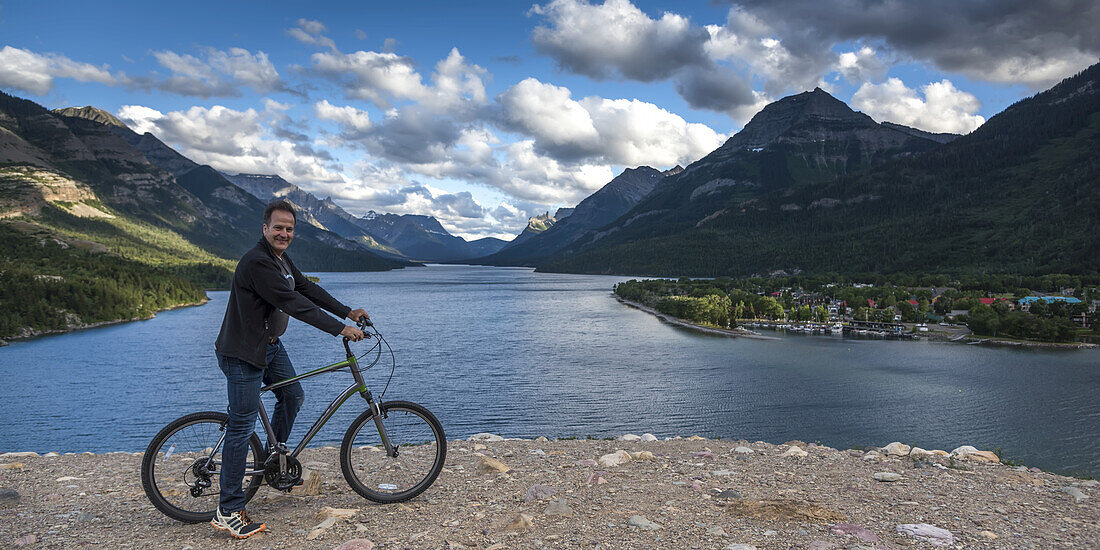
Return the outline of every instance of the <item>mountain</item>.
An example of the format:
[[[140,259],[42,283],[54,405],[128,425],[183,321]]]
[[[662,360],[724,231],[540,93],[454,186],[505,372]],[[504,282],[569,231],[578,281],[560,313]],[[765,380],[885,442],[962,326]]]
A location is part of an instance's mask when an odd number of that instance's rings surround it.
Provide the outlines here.
[[[389,257],[404,259],[409,258],[421,261],[454,261],[480,256],[479,250],[495,250],[493,245],[485,243],[474,248],[462,238],[451,235],[434,217],[419,215],[403,215],[370,213],[362,217],[357,217],[345,211],[328,198],[322,200],[276,175],[239,174],[226,176],[230,180],[250,193],[266,201],[281,198],[288,200],[308,216],[309,223],[329,230],[360,243],[378,253]]]
[[[487,237],[475,240],[468,243],[475,257],[480,257],[489,255],[495,253],[505,246],[509,242],[498,238],[492,237]]]
[[[551,216],[549,212],[529,218],[528,223],[522,231],[516,237],[509,241],[495,253],[515,247],[524,243],[533,237],[546,231],[552,227],[559,219],[557,215]],[[566,209],[570,215],[573,209],[568,209],[560,208],[557,213]]]
[[[494,255],[478,260],[490,265],[533,265],[563,250],[586,233],[614,221],[654,190],[667,174],[674,175],[683,170],[679,166],[665,173],[647,166],[628,169],[568,211],[568,215],[562,218],[550,218],[548,212],[545,217],[532,218],[527,227],[512,243]]]
[[[943,144],[957,139],[961,135],[952,133],[936,133],[928,132],[918,129],[885,121],[880,124],[886,127],[900,131],[913,136],[928,139]]]
[[[266,203],[279,198],[289,201],[297,208],[304,221],[317,228],[327,230],[354,241],[382,256],[397,259],[404,259],[400,251],[380,241],[357,224],[357,218],[344,210],[329,198],[321,199],[276,175],[242,174],[235,175],[221,174],[229,181]]]
[[[359,227],[394,247],[407,257],[421,261],[445,262],[462,260],[477,257],[477,252],[464,239],[450,234],[434,217],[430,216],[408,214],[404,215],[384,214],[369,211],[365,216],[356,218],[355,222]]]
[[[996,273],[1100,273],[1100,247],[1095,229],[1100,201],[1100,69],[1098,64],[1038,95],[1016,103],[973,132],[944,143],[891,125],[880,125],[817,89],[770,104],[718,149],[667,180],[626,214],[575,245],[575,250],[539,264],[541,271],[706,276],[807,272],[874,273],[915,272]]]
[[[33,334],[46,330],[62,330],[94,323],[144,317],[162,308],[206,300],[202,288],[227,287],[236,259],[259,239],[263,205],[207,167],[201,167],[171,152],[152,135],[138,136],[111,115],[91,107],[65,109],[52,112],[30,101],[0,93],[0,230],[6,245],[0,248],[0,276],[4,281],[0,299],[6,305],[0,313],[0,336]],[[375,270],[402,267],[402,263],[384,260],[331,232],[303,232],[292,255],[304,270]],[[155,163],[170,158],[169,169]]]

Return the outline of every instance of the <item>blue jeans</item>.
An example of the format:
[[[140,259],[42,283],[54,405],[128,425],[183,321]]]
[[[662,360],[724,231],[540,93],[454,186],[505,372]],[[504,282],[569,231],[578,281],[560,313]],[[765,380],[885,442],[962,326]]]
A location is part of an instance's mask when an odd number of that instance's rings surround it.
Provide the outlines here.
[[[250,437],[254,431],[259,408],[261,383],[267,385],[295,376],[295,371],[280,340],[267,346],[267,369],[262,369],[237,358],[218,355],[218,364],[227,379],[227,390],[229,406],[229,421],[222,451],[222,469],[220,477],[220,506],[225,514],[245,509],[245,494],[242,486]],[[304,400],[304,391],[299,383],[295,383],[273,391],[277,399],[271,421],[276,441],[285,443],[290,433],[296,416]],[[268,441],[269,447],[276,442]]]

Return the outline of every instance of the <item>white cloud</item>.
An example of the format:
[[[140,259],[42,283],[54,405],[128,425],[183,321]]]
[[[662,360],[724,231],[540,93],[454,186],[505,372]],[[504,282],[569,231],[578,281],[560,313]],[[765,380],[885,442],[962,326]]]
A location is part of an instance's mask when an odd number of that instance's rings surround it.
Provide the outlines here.
[[[297,26],[286,31],[288,35],[302,43],[316,45],[328,48],[334,52],[338,51],[334,41],[322,34],[327,30],[324,24],[319,21],[301,18],[296,21]]]
[[[139,133],[150,132],[198,164],[208,164],[219,170],[230,172],[276,173],[295,183],[301,182],[303,186],[326,182],[330,183],[344,181],[344,176],[327,155],[320,154],[291,141],[272,138],[263,120],[263,114],[253,109],[239,111],[220,106],[208,108],[196,106],[184,111],[174,111],[166,113],[140,105],[125,105],[118,110],[118,117]]]
[[[278,91],[289,91],[265,52],[259,51],[254,54],[248,50],[234,47],[224,51],[205,47],[201,58],[188,54],[181,54],[171,51],[156,51],[152,54],[159,64],[171,71],[171,75],[161,80],[151,77],[139,77],[126,80],[134,88],[157,89],[187,96],[208,97],[234,97],[242,95],[238,87],[247,86],[260,94]]]
[[[317,118],[321,120],[327,120],[335,122],[353,131],[358,135],[371,129],[373,125],[367,112],[350,106],[338,107],[329,103],[326,99],[314,104],[314,113]]]
[[[578,101],[572,99],[568,89],[528,78],[502,93],[498,99],[502,109],[502,120],[507,127],[533,137],[537,148],[554,156],[572,160],[587,158],[611,164],[626,166],[651,165],[657,167],[691,163],[719,146],[725,137],[702,124],[688,123],[681,117],[653,104],[633,99],[611,99],[588,97]]]
[[[55,78],[69,78],[83,82],[98,82],[103,84],[112,85],[116,83],[116,77],[112,75],[106,65],[99,67],[85,63],[77,62],[58,54],[39,54],[28,50],[6,46],[0,52],[0,87],[9,87],[40,95],[47,94],[52,89]]]
[[[838,58],[836,69],[838,73],[849,81],[855,83],[870,81],[879,81],[886,75],[888,68],[887,63],[876,55],[875,51],[866,45],[856,51],[841,53]]]
[[[932,132],[969,133],[984,123],[985,119],[976,113],[982,105],[974,95],[959,90],[947,79],[921,86],[920,91],[924,98],[920,97],[916,90],[908,88],[900,79],[891,78],[880,84],[864,83],[852,97],[852,106],[866,113],[878,121],[894,122]]]
[[[686,66],[708,64],[703,48],[708,36],[704,30],[691,24],[689,19],[671,12],[664,12],[660,19],[652,19],[628,0],[608,0],[599,5],[593,5],[584,0],[554,0],[548,4],[532,6],[531,13],[545,17],[550,25],[536,27],[531,36],[537,50],[552,57],[565,69],[595,78],[621,77],[647,82],[668,78]]]
[[[337,53],[315,53],[311,58],[315,72],[339,84],[349,98],[369,101],[384,109],[390,109],[393,102],[412,101],[436,111],[447,111],[455,115],[455,110],[486,102],[486,96],[482,75],[486,74],[485,70],[477,65],[468,64],[457,48],[453,48],[444,59],[437,63],[431,77],[432,85],[425,84],[412,59],[395,54],[369,51],[359,51],[348,54]]]

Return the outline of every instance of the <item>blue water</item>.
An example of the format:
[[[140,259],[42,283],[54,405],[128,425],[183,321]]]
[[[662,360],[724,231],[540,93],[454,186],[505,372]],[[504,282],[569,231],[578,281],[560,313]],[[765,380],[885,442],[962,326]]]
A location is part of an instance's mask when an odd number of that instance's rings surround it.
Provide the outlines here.
[[[528,269],[457,266],[433,266],[380,273],[320,273],[323,286],[348,305],[366,308],[395,350],[398,368],[386,397],[420,402],[437,414],[452,439],[483,431],[521,437],[604,436],[648,432],[661,436],[694,434],[776,442],[798,439],[837,447],[883,445],[896,440],[930,449],[951,449],[962,444],[1001,449],[1010,459],[1051,470],[1100,476],[1100,352],[1022,350],[942,343],[845,339],[835,336],[781,335],[776,341],[703,335],[667,325],[652,316],[617,303],[609,288],[623,278],[535,273]],[[211,292],[208,305],[161,313],[155,319],[20,342],[1,349],[0,451],[141,451],[161,425],[189,411],[225,409],[225,383],[212,352],[228,293]],[[343,359],[339,340],[294,320],[283,340],[299,372]],[[295,443],[334,396],[351,382],[349,374],[338,372],[306,381],[306,401],[290,442]],[[366,407],[354,398],[325,426],[313,444],[337,444],[350,420]],[[390,370],[378,367],[368,372],[368,385],[379,392]]]

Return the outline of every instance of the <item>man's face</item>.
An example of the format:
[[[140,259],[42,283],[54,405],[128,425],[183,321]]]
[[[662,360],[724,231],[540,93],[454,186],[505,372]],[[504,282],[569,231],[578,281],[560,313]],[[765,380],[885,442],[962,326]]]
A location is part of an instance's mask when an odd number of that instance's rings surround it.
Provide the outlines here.
[[[295,217],[290,213],[283,210],[274,210],[271,215],[270,222],[263,225],[263,235],[271,247],[280,255],[286,250],[294,236]]]

